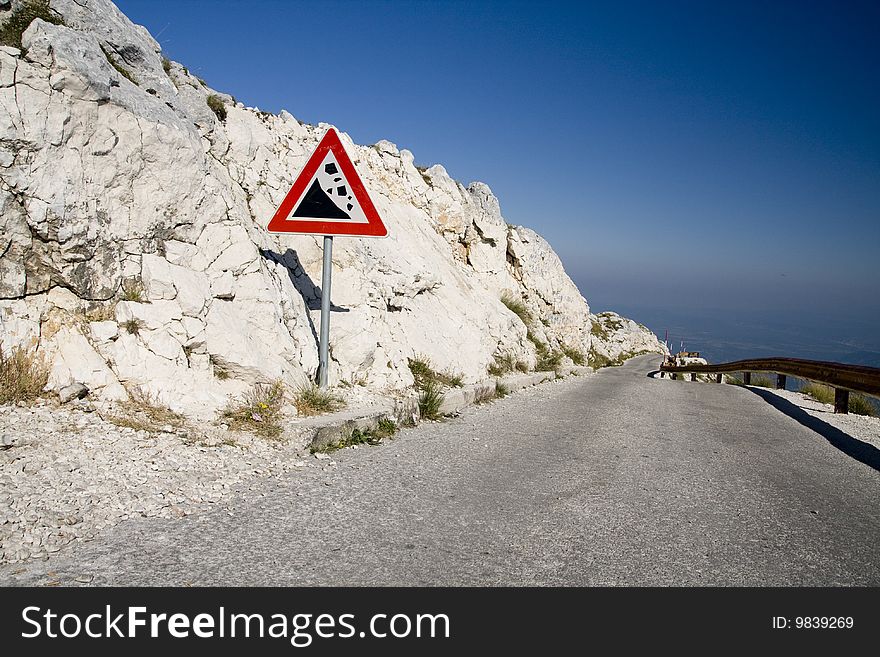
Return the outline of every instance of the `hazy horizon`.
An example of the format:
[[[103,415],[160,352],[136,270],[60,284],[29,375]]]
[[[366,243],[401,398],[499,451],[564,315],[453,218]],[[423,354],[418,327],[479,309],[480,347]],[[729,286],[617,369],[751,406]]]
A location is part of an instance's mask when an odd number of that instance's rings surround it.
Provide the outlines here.
[[[742,348],[838,353],[880,350],[875,329],[880,321],[880,87],[878,83],[880,7],[873,3],[740,3],[726,7],[692,3],[573,3],[267,2],[118,0],[121,11],[150,30],[168,56],[247,105],[275,112],[286,109],[303,122],[331,122],[363,145],[385,138],[413,152],[418,165],[442,164],[456,180],[487,182],[499,198],[506,220],[534,228],[553,245],[594,310],[620,309],[663,335],[664,323],[711,343],[712,326],[728,352],[742,335],[749,335]],[[766,329],[764,342],[750,334]]]

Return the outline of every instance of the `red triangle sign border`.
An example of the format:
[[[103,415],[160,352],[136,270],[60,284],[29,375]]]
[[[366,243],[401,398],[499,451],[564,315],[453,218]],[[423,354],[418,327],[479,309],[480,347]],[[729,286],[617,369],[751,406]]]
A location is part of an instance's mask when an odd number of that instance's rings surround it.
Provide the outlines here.
[[[287,234],[304,234],[336,236],[385,237],[388,232],[368,194],[364,185],[334,128],[330,128],[315,149],[267,226],[269,232]],[[328,151],[332,152],[344,176],[352,193],[357,200],[367,219],[367,223],[357,222],[323,221],[317,219],[295,220],[287,219],[294,210],[294,206],[304,195],[306,188],[327,155]]]

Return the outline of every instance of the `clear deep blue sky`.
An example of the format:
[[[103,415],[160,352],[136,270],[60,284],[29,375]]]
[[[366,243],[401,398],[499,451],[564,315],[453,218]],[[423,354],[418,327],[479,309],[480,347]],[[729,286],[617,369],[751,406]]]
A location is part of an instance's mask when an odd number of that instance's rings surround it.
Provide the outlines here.
[[[637,3],[341,2],[116,0],[127,16],[149,28],[169,57],[247,105],[275,112],[285,108],[302,121],[333,123],[364,145],[384,138],[412,151],[418,164],[442,163],[457,180],[487,182],[498,196],[507,221],[535,228],[551,242],[594,309],[621,308],[637,314],[657,310],[770,318],[880,350],[880,86],[880,5],[876,2]]]

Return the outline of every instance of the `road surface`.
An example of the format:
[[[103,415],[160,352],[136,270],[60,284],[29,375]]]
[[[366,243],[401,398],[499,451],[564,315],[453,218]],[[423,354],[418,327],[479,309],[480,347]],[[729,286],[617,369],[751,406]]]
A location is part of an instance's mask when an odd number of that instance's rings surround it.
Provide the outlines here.
[[[46,561],[1,571],[8,584],[189,585],[880,585],[880,473],[746,389],[732,386],[648,379],[660,359],[647,355],[590,376],[547,384],[465,412],[459,417],[406,430],[388,444],[334,453],[335,467],[302,468],[281,479],[268,479],[211,511],[176,520],[142,519],[124,522],[93,541],[78,545]]]

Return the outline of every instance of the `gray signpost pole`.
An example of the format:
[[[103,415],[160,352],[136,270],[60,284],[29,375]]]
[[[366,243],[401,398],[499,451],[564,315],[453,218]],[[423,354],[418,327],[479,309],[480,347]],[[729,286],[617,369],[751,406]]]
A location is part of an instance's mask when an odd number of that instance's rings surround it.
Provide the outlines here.
[[[323,245],[323,257],[321,299],[320,333],[319,340],[319,387],[325,390],[328,384],[329,356],[329,331],[331,287],[332,252],[333,236],[324,236]]]

